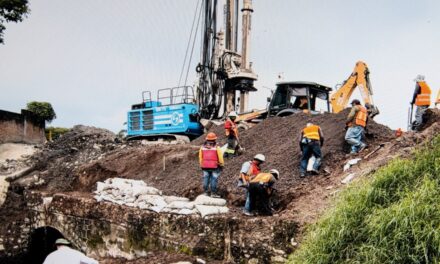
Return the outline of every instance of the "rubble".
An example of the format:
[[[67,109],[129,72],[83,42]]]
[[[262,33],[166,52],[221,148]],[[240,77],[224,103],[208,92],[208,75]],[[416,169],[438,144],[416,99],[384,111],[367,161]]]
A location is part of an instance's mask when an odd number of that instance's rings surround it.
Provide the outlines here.
[[[186,215],[200,214],[203,217],[210,215],[223,214],[230,212],[226,205],[226,200],[218,198],[213,198],[203,195],[199,195],[193,202],[184,197],[168,196],[163,196],[161,191],[153,187],[149,186],[143,181],[118,178],[111,178],[102,182],[98,182],[95,198],[98,202],[105,201],[127,206],[150,210],[159,213],[168,213]]]

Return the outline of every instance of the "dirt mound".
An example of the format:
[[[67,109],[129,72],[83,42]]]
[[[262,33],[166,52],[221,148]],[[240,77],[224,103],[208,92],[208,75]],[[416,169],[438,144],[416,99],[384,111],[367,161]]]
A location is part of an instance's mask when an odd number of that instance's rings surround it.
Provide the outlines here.
[[[429,127],[433,124],[439,122],[440,122],[440,109],[432,108],[426,110],[424,118],[425,118],[426,123],[422,126],[421,130],[424,130]]]
[[[300,186],[304,180],[299,178],[299,161],[301,156],[298,143],[299,135],[302,129],[309,121],[320,125],[326,139],[323,149],[324,162],[322,167],[331,172],[342,169],[341,162],[346,159],[348,148],[344,141],[346,111],[338,114],[326,114],[311,116],[304,114],[298,114],[287,117],[268,119],[241,134],[242,145],[246,148],[246,152],[240,156],[226,160],[225,168],[219,181],[220,192],[231,204],[240,205],[243,201],[243,190],[235,187],[239,171],[243,162],[250,160],[256,153],[263,153],[267,160],[263,166],[263,170],[275,168],[281,172],[281,178],[277,185],[280,201],[279,206],[283,208],[288,201],[301,194],[292,187]],[[203,136],[187,145],[173,146],[139,146],[127,148],[109,155],[100,160],[81,166],[77,181],[77,185],[80,190],[91,191],[96,181],[115,176],[136,179],[141,179],[170,195],[182,195],[192,198],[201,192],[201,171],[198,164],[198,149],[203,140]],[[372,147],[389,140],[395,137],[393,131],[372,121],[369,124],[369,133],[366,141]],[[212,129],[217,132],[221,144],[225,143],[225,139],[222,126],[217,126]]]
[[[32,170],[29,174],[44,180],[44,186],[48,191],[73,190],[72,184],[75,180],[75,176],[80,164],[84,164],[101,158],[104,154],[117,148],[118,144],[114,142],[115,136],[111,131],[103,129],[81,125],[77,125],[56,140],[48,143],[37,153],[33,155],[30,159],[34,165]]]

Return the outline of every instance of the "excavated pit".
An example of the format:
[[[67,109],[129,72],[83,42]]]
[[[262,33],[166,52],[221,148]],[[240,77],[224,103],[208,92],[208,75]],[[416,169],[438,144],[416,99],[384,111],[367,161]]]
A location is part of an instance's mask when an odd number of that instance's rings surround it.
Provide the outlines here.
[[[177,195],[193,198],[202,192],[201,183],[201,171],[198,165],[198,149],[204,140],[202,136],[189,144],[152,145],[141,142],[117,142],[113,133],[106,130],[91,127],[77,126],[59,139],[46,145],[26,162],[32,165],[27,174],[11,183],[5,204],[0,208],[0,218],[2,222],[20,222],[24,216],[20,211],[26,207],[25,192],[32,191],[51,196],[57,193],[63,193],[76,198],[92,199],[95,182],[114,177],[140,179],[161,190],[167,195]],[[313,222],[322,210],[328,206],[329,199],[341,186],[340,181],[344,174],[342,170],[343,164],[353,157],[348,155],[348,146],[344,143],[346,110],[338,114],[324,114],[313,116],[302,114],[279,118],[270,118],[241,133],[241,141],[246,150],[241,156],[226,160],[226,165],[219,180],[220,193],[229,203],[230,213],[222,217],[244,223],[248,221],[241,213],[244,200],[244,191],[235,186],[241,164],[250,159],[257,153],[263,153],[268,161],[263,166],[263,170],[278,169],[282,175],[276,185],[277,191],[273,201],[277,213],[272,217],[255,217],[276,221],[286,220],[296,222],[300,230],[304,224]],[[400,138],[396,139],[392,130],[373,121],[369,122],[367,141],[369,149],[360,154],[361,158],[384,142],[386,146],[364,164],[371,164],[371,170],[383,165],[388,160],[396,155],[406,156],[409,149],[436,135],[440,119],[440,111],[434,109],[427,112],[428,121],[422,133],[406,133]],[[312,122],[321,126],[326,140],[323,149],[323,174],[303,179],[299,178],[299,167],[300,154],[298,139],[301,130],[308,122]],[[284,244],[288,244],[287,251],[294,248],[288,239],[299,236],[296,227],[294,233],[285,235],[277,234]],[[223,126],[210,129],[218,134],[220,145],[225,143]],[[0,226],[0,233],[5,235],[10,226]],[[160,250],[151,256],[161,255]],[[104,263],[113,263],[110,258]],[[236,256],[244,253],[237,251]],[[221,233],[225,230],[215,230]]]

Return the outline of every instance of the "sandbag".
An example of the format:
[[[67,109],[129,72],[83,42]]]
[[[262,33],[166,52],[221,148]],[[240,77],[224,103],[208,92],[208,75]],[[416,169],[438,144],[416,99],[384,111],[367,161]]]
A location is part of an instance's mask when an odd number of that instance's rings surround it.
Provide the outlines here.
[[[165,207],[169,208],[176,209],[192,209],[194,208],[194,204],[193,202],[183,201],[175,201],[170,203]]]
[[[189,201],[189,199],[185,197],[171,196],[164,196],[164,198],[167,203],[171,203],[175,201]]]
[[[198,210],[202,217],[206,217],[204,216],[219,214],[228,213],[229,211],[228,207],[224,206],[215,206],[199,205],[195,205],[196,209]]]
[[[204,195],[200,195],[195,199],[194,204],[197,205],[204,205],[221,206],[225,206],[226,204],[226,200],[221,198],[214,198]]]

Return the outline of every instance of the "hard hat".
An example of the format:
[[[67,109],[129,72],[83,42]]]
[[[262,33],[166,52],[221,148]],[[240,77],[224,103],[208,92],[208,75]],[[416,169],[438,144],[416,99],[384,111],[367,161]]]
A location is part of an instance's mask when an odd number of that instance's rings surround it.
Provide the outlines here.
[[[356,104],[356,105],[360,105],[360,101],[358,99],[354,99],[353,101],[352,99],[351,105]]]
[[[265,156],[262,154],[258,154],[253,157],[255,158],[253,159],[258,160],[262,162],[265,162]]]
[[[418,74],[414,80],[416,82],[420,81],[424,81],[425,80],[425,76],[419,74],[419,76]]]
[[[279,171],[275,169],[272,169],[268,172],[271,173],[273,176],[274,174],[274,176],[278,181],[279,177]]]
[[[55,245],[70,245],[71,243],[67,240],[63,238],[60,238],[55,241]]]
[[[207,140],[216,140],[217,138],[216,134],[212,132],[211,132],[207,134],[206,139]]]
[[[314,124],[310,122],[306,124],[306,127],[309,127],[313,125]]]
[[[234,118],[238,117],[237,113],[235,111],[231,111],[228,116],[229,117],[236,117]]]

